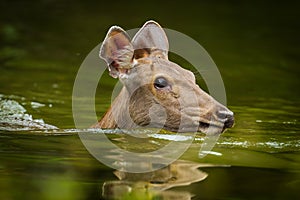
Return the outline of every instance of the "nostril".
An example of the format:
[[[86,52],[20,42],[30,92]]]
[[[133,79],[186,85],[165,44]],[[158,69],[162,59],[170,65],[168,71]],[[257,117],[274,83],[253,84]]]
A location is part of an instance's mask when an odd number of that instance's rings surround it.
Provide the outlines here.
[[[228,115],[224,124],[224,128],[231,128],[234,124],[234,118],[233,114],[229,116]]]
[[[233,126],[234,122],[234,116],[233,112],[232,112],[229,110],[218,110],[216,114],[220,121],[223,121],[224,125],[224,128],[231,128]]]

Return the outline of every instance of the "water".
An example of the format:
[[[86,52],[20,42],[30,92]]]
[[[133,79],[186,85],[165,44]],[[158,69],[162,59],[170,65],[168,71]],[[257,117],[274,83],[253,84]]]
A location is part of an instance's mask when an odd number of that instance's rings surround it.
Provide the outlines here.
[[[224,199],[299,199],[300,177],[300,142],[299,65],[299,6],[292,2],[281,3],[253,1],[251,3],[230,1],[219,3],[212,1],[195,3],[187,1],[183,4],[168,4],[160,2],[149,3],[146,9],[138,3],[116,1],[105,4],[97,2],[90,3],[45,1],[35,2],[21,2],[1,1],[0,7],[5,9],[0,14],[0,125],[0,199],[157,199]],[[187,34],[204,46],[218,66],[226,87],[228,106],[235,114],[236,120],[235,127],[222,134],[214,148],[203,158],[199,160],[198,153],[203,140],[203,134],[197,135],[189,149],[181,157],[179,161],[170,166],[152,174],[126,174],[103,165],[88,152],[82,143],[78,134],[86,130],[75,129],[72,113],[72,89],[77,71],[84,58],[104,37],[108,28],[114,24],[122,25],[125,29],[135,28],[154,16],[164,26]],[[163,146],[174,139],[170,133],[166,132],[151,134],[151,130],[145,130],[149,138],[141,144],[128,146],[127,137],[115,130],[108,130],[107,135],[113,142],[123,148],[138,152],[146,152]],[[101,79],[96,98],[97,114],[100,117],[110,105],[111,94],[115,81],[106,74]],[[199,75],[198,81],[202,87],[207,88]],[[170,16],[170,12],[179,14]]]

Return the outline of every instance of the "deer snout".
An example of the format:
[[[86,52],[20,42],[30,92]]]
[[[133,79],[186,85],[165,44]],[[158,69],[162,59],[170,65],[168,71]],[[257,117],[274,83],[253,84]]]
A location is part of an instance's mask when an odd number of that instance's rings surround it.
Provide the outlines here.
[[[220,109],[222,110],[218,110],[216,114],[219,119],[219,120],[224,122],[224,126],[223,129],[230,128],[234,125],[234,116],[233,112],[227,109]]]

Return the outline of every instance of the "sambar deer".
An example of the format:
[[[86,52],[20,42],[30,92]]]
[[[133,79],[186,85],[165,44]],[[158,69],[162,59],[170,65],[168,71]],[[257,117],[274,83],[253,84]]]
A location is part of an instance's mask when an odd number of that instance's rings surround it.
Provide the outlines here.
[[[212,97],[202,90],[196,83],[194,74],[178,65],[168,60],[168,52],[169,46],[167,37],[164,31],[159,24],[151,20],[144,24],[131,41],[127,33],[121,28],[117,26],[112,26],[109,30],[100,49],[100,57],[106,61],[111,76],[115,78],[119,78],[123,85],[122,90],[113,102],[110,108],[98,123],[93,126],[95,128],[107,128],[112,129],[116,128],[129,129],[140,127],[148,127],[161,128],[175,132],[188,132],[193,131],[216,134],[221,133],[227,128],[231,128],[234,123],[234,118],[233,113],[227,108],[219,103]]]

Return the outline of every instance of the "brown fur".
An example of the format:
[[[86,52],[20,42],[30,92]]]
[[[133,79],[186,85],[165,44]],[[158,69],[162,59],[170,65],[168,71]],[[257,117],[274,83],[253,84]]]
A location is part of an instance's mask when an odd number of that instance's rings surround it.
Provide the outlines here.
[[[97,128],[121,128],[128,129],[140,127],[152,127],[163,128],[172,131],[179,131],[184,132],[192,130],[190,127],[196,127],[197,131],[218,133],[233,126],[233,113],[224,106],[219,103],[201,89],[195,82],[195,77],[193,73],[168,60],[167,52],[168,50],[168,41],[162,28],[156,22],[150,21],[144,25],[131,42],[125,31],[118,27],[112,27],[108,33],[104,41],[100,51],[100,55],[108,64],[111,75],[116,78],[118,77],[124,86],[120,93],[114,101],[110,108],[99,122],[92,127]],[[158,87],[155,81],[162,76],[167,85]],[[209,130],[209,126],[215,128]]]

